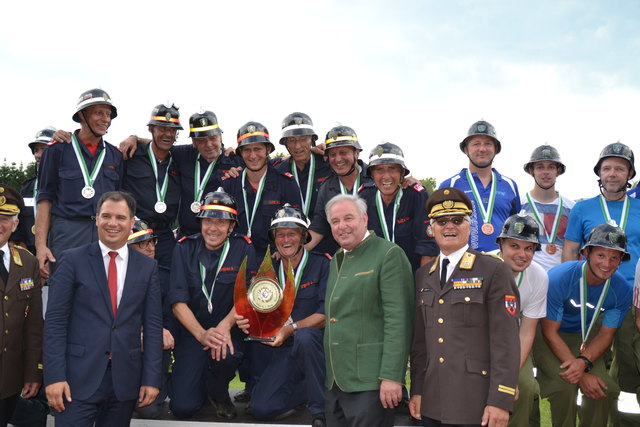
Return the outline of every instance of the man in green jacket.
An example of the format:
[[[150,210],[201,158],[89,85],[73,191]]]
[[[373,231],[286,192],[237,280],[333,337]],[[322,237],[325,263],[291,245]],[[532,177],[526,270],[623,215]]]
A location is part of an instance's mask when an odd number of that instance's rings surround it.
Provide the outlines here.
[[[326,364],[326,424],[339,427],[374,426],[393,426],[394,408],[401,400],[412,330],[413,282],[411,265],[400,247],[367,231],[366,202],[355,196],[341,194],[334,197],[325,206],[333,237],[341,247],[331,261],[325,302],[326,322],[324,342]]]

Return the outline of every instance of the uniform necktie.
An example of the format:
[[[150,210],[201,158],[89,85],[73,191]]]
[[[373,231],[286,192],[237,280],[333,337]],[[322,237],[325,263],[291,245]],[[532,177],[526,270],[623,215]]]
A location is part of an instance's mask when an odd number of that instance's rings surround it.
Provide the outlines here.
[[[442,261],[441,266],[440,283],[441,289],[443,289],[445,284],[446,284],[447,278],[447,267],[450,262],[449,258],[444,258]]]
[[[8,279],[8,272],[5,266],[4,259],[4,255],[5,255],[4,251],[0,251],[0,277],[6,286]]]
[[[119,254],[115,251],[111,251],[108,253],[110,257],[108,272],[108,283],[110,295],[114,317],[115,317],[117,310],[117,268],[116,266],[115,257]]]

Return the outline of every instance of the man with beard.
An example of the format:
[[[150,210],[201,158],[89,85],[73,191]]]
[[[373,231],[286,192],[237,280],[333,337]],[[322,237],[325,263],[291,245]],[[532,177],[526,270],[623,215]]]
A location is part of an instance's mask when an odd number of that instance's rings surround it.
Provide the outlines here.
[[[422,267],[416,272],[414,335],[411,353],[411,399],[409,405],[410,413],[427,427],[436,427],[454,425],[484,425],[499,427],[506,426],[515,396],[520,358],[518,317],[519,311],[519,294],[511,269],[496,256],[480,253],[469,247],[471,200],[461,189],[448,187],[437,190],[429,199],[427,206],[435,239],[440,249],[440,254],[433,262]]]
[[[403,151],[395,144],[385,142],[374,147],[370,154],[367,174],[373,181],[365,184],[359,193],[360,197],[366,200],[368,211],[372,213],[368,218],[368,229],[375,231],[377,235],[397,244],[404,250],[411,263],[414,272],[421,266],[432,260],[438,253],[438,249],[432,236],[428,234],[428,221],[425,206],[429,195],[422,185],[418,183],[403,189],[402,184],[409,171],[406,166]]]
[[[521,198],[522,209],[531,214],[537,221],[542,231],[540,238],[542,250],[536,252],[533,259],[547,271],[554,266],[559,264],[562,259],[563,245],[569,215],[575,203],[571,200],[559,194],[555,188],[557,177],[563,174],[566,169],[560,158],[558,151],[554,147],[545,144],[534,149],[531,155],[529,162],[524,165],[524,170],[534,178],[534,188]]]
[[[130,192],[138,202],[136,215],[152,228],[158,239],[155,258],[160,266],[168,267],[171,263],[171,256],[175,244],[175,240],[171,226],[177,216],[180,199],[180,175],[172,157],[171,150],[176,140],[178,131],[183,129],[180,123],[178,107],[172,104],[159,104],[152,110],[150,119],[147,125],[153,140],[147,144],[139,144],[133,156],[124,163],[124,170],[123,189]]]
[[[534,408],[534,401],[539,392],[539,387],[533,375],[533,364],[530,356],[539,319],[546,317],[546,297],[548,286],[548,279],[546,271],[533,260],[534,256],[541,248],[539,237],[539,226],[534,218],[523,211],[506,219],[497,240],[500,250],[499,255],[510,267],[519,290],[522,315],[520,319],[519,335],[520,339],[520,371],[518,381],[518,394],[509,422],[510,427],[528,427],[530,416]]]
[[[258,122],[247,122],[237,131],[237,141],[238,145],[236,151],[241,157],[246,166],[239,177],[223,179],[222,187],[238,201],[238,232],[246,235],[252,240],[258,259],[262,260],[269,245],[268,230],[271,220],[277,209],[287,203],[296,208],[301,208],[300,191],[289,172],[280,173],[268,163],[268,156],[275,148],[269,139],[269,134],[267,128]]]
[[[582,253],[586,260],[565,262],[549,270],[549,290],[547,296],[547,316],[542,321],[542,332],[548,347],[536,354],[541,395],[549,398],[553,426],[574,426],[578,409],[576,399],[579,388],[583,394],[580,410],[580,426],[606,426],[610,410],[614,409],[619,390],[617,382],[607,374],[603,355],[611,345],[615,334],[630,307],[632,299],[632,285],[617,271],[622,262],[628,262],[631,258],[627,250],[627,241],[625,233],[620,227],[608,224],[599,224],[590,232],[582,249]],[[603,172],[602,177],[609,176]]]
[[[286,146],[290,155],[275,167],[282,173],[290,172],[300,188],[303,213],[308,217],[313,214],[321,185],[332,173],[330,166],[322,154],[312,153],[312,147],[315,147],[318,137],[313,128],[312,120],[306,113],[294,112],[285,117],[282,123],[282,136],[279,143]]]
[[[336,126],[327,133],[325,140],[326,148],[325,152],[334,175],[330,176],[320,188],[310,228],[311,240],[305,247],[309,250],[314,248],[318,251],[333,254],[339,247],[331,235],[331,229],[326,214],[325,207],[328,201],[337,194],[346,194],[357,195],[361,185],[368,181],[366,173],[366,166],[358,157],[362,150],[355,132],[352,128],[345,126]]]
[[[604,147],[594,168],[594,173],[599,177],[598,182],[601,195],[576,203],[570,214],[566,232],[562,261],[578,260],[580,245],[584,244],[589,233],[596,225],[613,220],[627,235],[627,251],[630,256],[630,261],[620,264],[619,271],[629,284],[633,285],[637,266],[640,255],[640,199],[627,196],[626,191],[635,175],[634,154],[630,148],[619,141]],[[615,337],[614,348],[614,359],[611,369],[611,374],[618,379],[622,390],[633,393],[640,398],[640,335],[634,325],[634,314],[632,309],[628,314]],[[640,310],[635,311],[636,320],[640,315]]]
[[[440,188],[449,187],[459,188],[469,195],[473,203],[473,214],[471,218],[471,226],[469,244],[474,249],[487,252],[497,249],[495,241],[497,235],[507,217],[521,211],[520,198],[515,181],[497,172],[492,166],[494,158],[501,150],[501,143],[497,138],[495,128],[488,122],[482,120],[473,124],[470,128],[467,136],[460,144],[460,149],[469,159],[469,166],[452,177],[445,180],[441,183]]]
[[[303,246],[308,239],[308,220],[301,210],[285,205],[274,214],[269,231],[269,238],[275,245],[281,259],[273,264],[278,273],[281,286],[285,283],[285,273],[291,265],[293,273],[296,295],[290,319],[277,333],[273,342],[256,343],[250,345],[267,345],[266,350],[255,354],[265,355],[265,367],[253,390],[251,405],[251,413],[259,420],[273,420],[302,404],[306,404],[312,417],[312,427],[325,427],[324,406],[324,370],[323,331],[325,322],[324,303],[330,256],[307,252]],[[249,320],[236,315],[238,326],[248,333]]]
[[[79,98],[73,120],[82,126],[73,134],[71,144],[53,144],[44,151],[38,173],[37,215],[36,220],[35,246],[41,274],[45,280],[49,277],[50,269],[64,250],[97,241],[98,237],[95,222],[98,201],[103,193],[119,189],[122,177],[122,159],[119,151],[103,139],[117,113],[116,109],[107,93],[99,88],[85,91]]]
[[[237,202],[228,194],[220,189],[207,194],[202,202],[198,216],[201,226],[201,233],[185,237],[176,246],[171,267],[169,299],[174,315],[181,325],[177,334],[174,352],[175,360],[171,377],[169,392],[171,412],[180,419],[191,417],[201,408],[208,398],[214,407],[218,418],[233,419],[238,415],[228,393],[228,387],[241,360],[244,345],[240,331],[235,326],[233,299],[235,281],[242,262],[247,257],[247,280],[257,272],[255,253],[249,239],[244,236],[233,234],[238,218]]]

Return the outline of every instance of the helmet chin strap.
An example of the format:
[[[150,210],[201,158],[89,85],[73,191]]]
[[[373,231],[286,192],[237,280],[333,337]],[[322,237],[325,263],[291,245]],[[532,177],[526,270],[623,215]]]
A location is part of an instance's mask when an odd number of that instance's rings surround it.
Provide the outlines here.
[[[611,193],[615,194],[619,193],[623,193],[621,197],[617,199],[611,201],[618,201],[623,200],[626,195],[626,189],[631,187],[631,184],[627,181],[626,183],[617,190],[613,192],[608,192]],[[599,178],[598,183],[600,192],[606,199],[606,197],[603,190],[605,188],[602,184],[602,180],[600,179]]]
[[[84,114],[84,110],[80,111],[79,114],[81,114],[83,118],[85,123],[93,135],[97,138],[101,138],[103,136],[101,135],[96,133],[91,126],[86,118]],[[108,133],[108,130],[107,131]]]
[[[480,169],[491,168],[492,164],[492,161],[489,165],[483,166],[480,165],[475,162],[469,157],[469,161],[477,168]]]
[[[555,181],[550,185],[546,187],[542,186],[538,181],[538,180],[534,178],[535,184],[540,188],[544,190],[548,190],[554,187],[555,185]]]

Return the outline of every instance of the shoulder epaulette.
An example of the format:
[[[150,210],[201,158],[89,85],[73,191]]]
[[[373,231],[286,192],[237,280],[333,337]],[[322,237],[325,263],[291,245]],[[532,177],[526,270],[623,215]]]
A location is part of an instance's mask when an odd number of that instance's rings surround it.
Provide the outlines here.
[[[459,264],[459,268],[462,269],[468,270],[472,269],[475,262],[476,256],[475,254],[469,252],[465,252],[462,257]]]
[[[184,241],[188,238],[188,236],[184,236],[178,240],[178,243],[182,243]]]
[[[244,235],[242,236],[248,244],[251,244],[252,242],[250,238],[248,236]]]
[[[494,253],[484,252],[479,252],[483,255],[486,255],[492,257],[501,261],[505,261],[500,256]]]
[[[289,172],[283,172],[282,175],[290,179],[294,178],[293,177],[293,175]]]
[[[15,248],[22,250],[29,254],[33,256],[33,254],[26,248],[22,246],[18,245],[14,245]]]
[[[332,258],[330,254],[326,253],[324,253],[324,255],[327,259],[331,260]]]
[[[439,260],[439,254],[433,261],[433,263],[430,268],[429,270],[429,274],[431,274],[435,271],[438,266]]]

